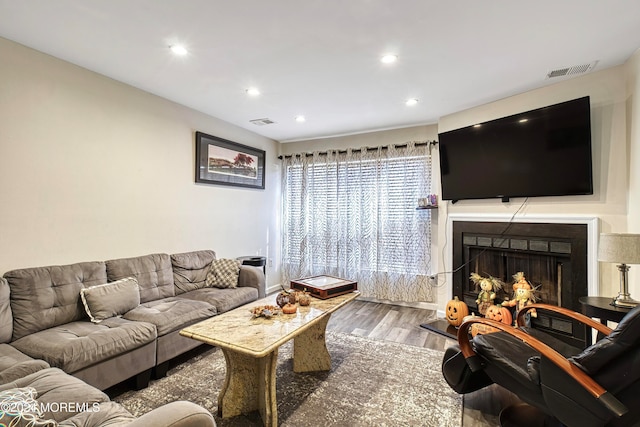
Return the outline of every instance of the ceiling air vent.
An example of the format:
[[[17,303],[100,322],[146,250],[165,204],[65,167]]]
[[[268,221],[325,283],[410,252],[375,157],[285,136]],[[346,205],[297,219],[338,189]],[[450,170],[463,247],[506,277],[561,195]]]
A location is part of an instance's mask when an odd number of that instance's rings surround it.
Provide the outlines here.
[[[262,126],[271,124],[275,123],[275,122],[267,118],[263,118],[259,119],[256,119],[250,120],[250,122],[258,126]]]
[[[596,65],[599,61],[595,61],[587,64],[580,65],[564,68],[553,70],[548,73],[546,77],[551,78],[574,75],[582,74],[592,70]]]

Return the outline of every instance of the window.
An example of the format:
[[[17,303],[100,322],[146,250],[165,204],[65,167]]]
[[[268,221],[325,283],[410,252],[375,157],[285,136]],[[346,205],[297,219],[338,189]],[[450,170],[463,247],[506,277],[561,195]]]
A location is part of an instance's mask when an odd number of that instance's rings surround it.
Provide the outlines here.
[[[285,283],[292,279],[322,274],[328,274],[359,281],[359,290],[371,288],[372,296],[374,287],[406,287],[419,286],[430,273],[431,211],[416,211],[417,200],[430,192],[431,160],[427,147],[417,147],[412,143],[400,148],[378,149],[374,151],[363,150],[296,156],[286,159],[283,168],[283,272]],[[397,294],[398,289],[392,289],[384,294]]]

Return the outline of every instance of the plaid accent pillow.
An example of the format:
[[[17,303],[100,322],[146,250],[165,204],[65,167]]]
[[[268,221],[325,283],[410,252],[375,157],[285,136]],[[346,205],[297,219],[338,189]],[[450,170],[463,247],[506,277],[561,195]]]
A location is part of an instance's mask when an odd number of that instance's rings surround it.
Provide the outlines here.
[[[237,286],[241,262],[239,260],[227,259],[216,259],[212,261],[209,272],[207,273],[206,284],[208,287],[227,288],[234,288]]]

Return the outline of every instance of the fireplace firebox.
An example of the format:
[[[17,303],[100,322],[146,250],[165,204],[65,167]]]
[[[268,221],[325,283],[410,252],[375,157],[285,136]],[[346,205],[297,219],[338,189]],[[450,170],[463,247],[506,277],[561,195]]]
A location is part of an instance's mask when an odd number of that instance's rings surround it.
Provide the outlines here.
[[[476,302],[479,290],[469,278],[472,272],[485,276],[491,275],[505,282],[505,289],[497,293],[496,304],[511,299],[513,295],[511,286],[514,281],[512,276],[519,272],[523,272],[528,281],[536,288],[535,294],[538,302],[561,306],[576,311],[580,311],[579,298],[588,294],[587,273],[587,242],[588,232],[586,224],[453,221],[453,295],[465,301],[471,311],[478,312]],[[577,322],[555,315],[540,312],[537,318],[531,319],[535,327],[543,329],[565,342],[575,346],[585,346],[585,328]]]

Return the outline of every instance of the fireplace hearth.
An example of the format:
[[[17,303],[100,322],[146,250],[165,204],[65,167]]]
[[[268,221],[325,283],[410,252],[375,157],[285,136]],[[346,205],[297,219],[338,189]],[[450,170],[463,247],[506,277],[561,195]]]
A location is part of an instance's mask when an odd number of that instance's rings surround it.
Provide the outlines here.
[[[476,302],[479,290],[469,278],[472,273],[496,277],[505,282],[505,289],[497,293],[496,303],[512,299],[513,274],[524,272],[526,278],[537,290],[535,294],[539,302],[561,306],[576,311],[580,311],[579,297],[588,295],[587,274],[587,252],[588,228],[586,224],[549,223],[454,221],[452,229],[453,247],[453,293],[466,303],[471,311],[478,313]],[[573,345],[582,346],[585,342],[585,330],[577,323],[558,316],[542,314],[532,320],[534,325]]]

